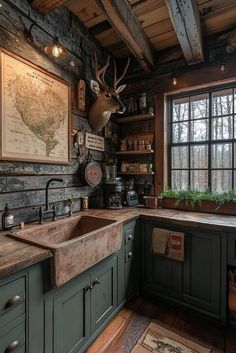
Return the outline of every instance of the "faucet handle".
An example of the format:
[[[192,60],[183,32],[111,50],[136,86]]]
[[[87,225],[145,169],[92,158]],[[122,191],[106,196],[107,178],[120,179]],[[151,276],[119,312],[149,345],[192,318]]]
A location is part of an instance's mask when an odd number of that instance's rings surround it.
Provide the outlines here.
[[[54,202],[52,207],[53,213],[53,221],[57,220],[56,219],[56,213],[55,206]]]
[[[67,205],[69,209],[69,216],[72,216],[73,211],[72,213],[72,207],[73,203],[72,199],[69,198],[67,201]]]
[[[43,213],[42,206],[40,206],[39,211],[39,223],[42,224],[43,222]]]

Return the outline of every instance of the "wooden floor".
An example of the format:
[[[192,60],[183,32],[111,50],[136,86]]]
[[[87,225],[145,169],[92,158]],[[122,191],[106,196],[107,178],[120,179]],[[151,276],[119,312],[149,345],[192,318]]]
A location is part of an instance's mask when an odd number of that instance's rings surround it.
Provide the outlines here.
[[[154,299],[140,297],[130,303],[123,309],[119,313],[88,349],[85,353],[130,353],[138,340],[150,322],[150,320],[156,320],[181,331],[190,336],[194,339],[212,347],[212,353],[236,353],[236,329],[227,328],[210,323],[183,311],[176,309],[165,304],[161,303]]]

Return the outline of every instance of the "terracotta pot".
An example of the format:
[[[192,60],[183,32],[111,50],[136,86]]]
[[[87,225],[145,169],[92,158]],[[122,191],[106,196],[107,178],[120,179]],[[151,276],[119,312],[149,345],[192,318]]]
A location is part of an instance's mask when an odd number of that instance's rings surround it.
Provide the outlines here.
[[[190,202],[189,201],[187,205],[185,201],[183,201],[179,202],[177,206],[176,203],[176,199],[174,198],[170,198],[164,197],[163,200],[163,208],[167,208],[183,210],[202,212],[209,213],[221,214],[232,215],[236,215],[236,202],[229,202],[225,203],[219,207],[217,206],[219,205],[212,201],[203,201],[201,202],[201,206],[197,203],[192,207]]]

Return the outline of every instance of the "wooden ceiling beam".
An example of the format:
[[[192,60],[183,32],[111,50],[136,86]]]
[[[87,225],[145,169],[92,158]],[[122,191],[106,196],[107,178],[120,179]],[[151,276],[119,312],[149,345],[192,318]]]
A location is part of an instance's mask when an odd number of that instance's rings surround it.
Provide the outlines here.
[[[43,15],[47,15],[47,13],[54,10],[58,7],[65,5],[68,1],[69,0],[32,0],[31,3],[31,7]]]
[[[197,0],[190,0],[186,1],[180,0],[164,0],[166,5],[168,8],[171,19],[173,25],[186,60],[188,64],[195,64],[200,63],[204,61],[203,45],[202,36],[201,26],[200,15],[198,7]]]
[[[138,20],[134,12],[129,4],[127,0],[119,1],[121,0],[96,0],[96,2],[100,7],[107,17],[108,20],[121,39],[125,43],[141,66],[145,71],[145,72],[149,72],[154,69],[154,60],[150,43],[146,37]]]

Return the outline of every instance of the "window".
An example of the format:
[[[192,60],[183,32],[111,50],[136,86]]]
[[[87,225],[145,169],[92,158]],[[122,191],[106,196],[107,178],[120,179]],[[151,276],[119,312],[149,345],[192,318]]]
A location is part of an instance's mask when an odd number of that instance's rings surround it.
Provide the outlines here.
[[[170,115],[169,138],[169,183],[172,189],[181,190],[189,188],[202,191],[208,189],[218,193],[222,193],[236,188],[236,85],[216,88],[206,91],[197,92],[186,95],[170,97]]]

